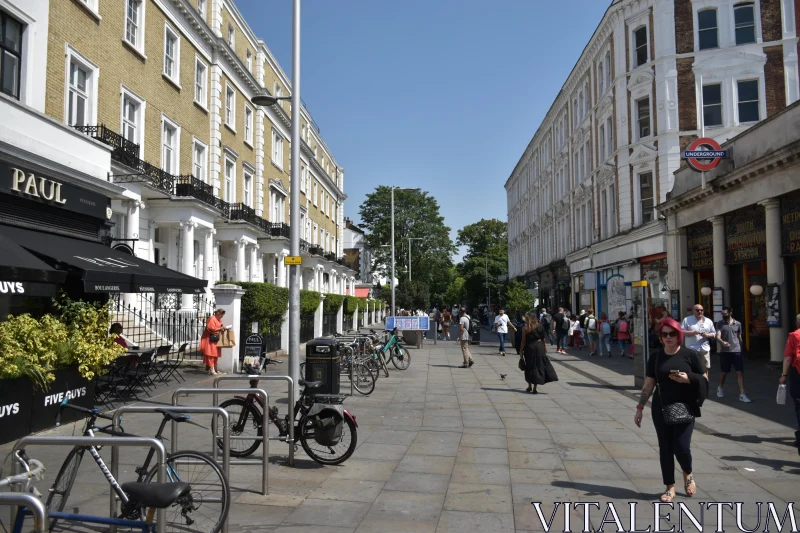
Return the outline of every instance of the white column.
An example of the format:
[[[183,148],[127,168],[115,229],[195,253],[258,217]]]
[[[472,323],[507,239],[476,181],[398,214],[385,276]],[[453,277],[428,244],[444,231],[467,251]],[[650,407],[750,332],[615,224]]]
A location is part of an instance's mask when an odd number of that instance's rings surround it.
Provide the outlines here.
[[[208,281],[210,286],[212,286],[214,282],[214,236],[217,230],[210,228],[206,230],[204,245],[204,279]]]
[[[140,209],[145,207],[144,203],[138,200],[130,200],[126,202],[127,213],[126,216],[125,239],[139,239],[140,219]],[[136,251],[136,242],[131,242],[131,248]]]
[[[259,281],[258,276],[258,267],[259,259],[258,261],[259,253],[258,255],[259,246],[258,244],[250,245],[250,273],[249,282],[255,282]]]
[[[246,281],[245,254],[245,249],[247,241],[243,238],[235,242],[237,247],[237,264],[236,281]]]
[[[272,284],[276,284],[276,274],[274,269],[275,259],[275,254],[268,253],[270,254],[266,254],[265,279],[268,282]]]
[[[223,325],[231,326],[237,342],[242,342],[239,329],[241,318],[241,298],[245,291],[240,286],[229,284],[216,285],[212,290],[214,294],[215,298],[216,307],[225,310],[226,312],[222,319]],[[222,348],[222,354],[217,363],[219,370],[226,372],[232,372],[238,370],[238,360],[239,348],[238,345],[231,348]]]
[[[731,301],[729,295],[730,287],[728,271],[726,264],[725,219],[721,216],[716,216],[709,219],[712,224],[713,230],[713,257],[714,287],[718,287],[723,289],[723,301],[724,305],[728,305]],[[708,314],[713,318],[713,312]]]
[[[785,282],[784,264],[781,253],[780,202],[776,199],[769,199],[758,203],[765,207],[766,236],[767,284],[779,284],[781,293],[780,309],[788,310],[787,288]],[[770,359],[772,363],[779,363],[783,361],[783,355],[785,344],[785,328],[788,332],[788,325],[790,328],[791,318],[788,312],[783,312],[787,319],[783,321],[782,327],[769,327],[770,347]],[[767,293],[767,287],[763,287],[766,295],[770,297]]]
[[[196,274],[194,267],[194,229],[197,225],[196,221],[190,220],[180,222],[182,230],[182,258],[183,260],[181,272],[194,278]],[[192,295],[183,295],[182,300],[182,307],[187,308],[192,307]]]
[[[331,270],[329,277],[330,283],[328,290],[328,292],[332,294],[336,294],[337,288],[337,282],[338,276],[335,270]]]
[[[277,285],[281,287],[287,287],[286,278],[286,272],[284,263],[284,259],[287,255],[282,253],[278,255],[277,276],[278,280],[277,281]]]
[[[258,281],[263,282],[265,281],[264,272],[263,258],[263,254],[258,252],[257,263]]]

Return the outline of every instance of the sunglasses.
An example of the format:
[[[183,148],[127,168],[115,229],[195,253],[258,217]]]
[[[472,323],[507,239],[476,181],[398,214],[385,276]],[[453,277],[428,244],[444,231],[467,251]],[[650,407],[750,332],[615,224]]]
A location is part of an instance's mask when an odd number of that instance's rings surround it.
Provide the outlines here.
[[[658,335],[662,338],[671,338],[676,337],[678,336],[678,332],[674,331],[670,331],[668,332],[662,332]]]
[[[702,309],[694,309],[695,312],[699,312],[701,313],[705,311]]]

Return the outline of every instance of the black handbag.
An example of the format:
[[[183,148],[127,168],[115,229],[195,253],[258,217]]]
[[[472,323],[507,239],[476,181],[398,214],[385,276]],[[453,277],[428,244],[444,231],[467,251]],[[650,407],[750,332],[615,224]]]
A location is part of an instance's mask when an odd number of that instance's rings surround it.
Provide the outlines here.
[[[220,338],[220,334],[218,333],[217,333],[210,334],[209,339],[209,340],[211,343],[215,343],[219,342]]]
[[[681,425],[691,423],[695,418],[691,412],[687,403],[681,402],[675,402],[670,404],[664,405],[659,383],[657,377],[657,386],[659,390],[659,399],[661,406],[662,415],[666,425]],[[659,361],[657,356],[656,367],[656,376],[658,376],[659,365]]]
[[[524,372],[526,369],[526,364],[524,358],[521,356],[520,356],[518,364],[519,370]]]

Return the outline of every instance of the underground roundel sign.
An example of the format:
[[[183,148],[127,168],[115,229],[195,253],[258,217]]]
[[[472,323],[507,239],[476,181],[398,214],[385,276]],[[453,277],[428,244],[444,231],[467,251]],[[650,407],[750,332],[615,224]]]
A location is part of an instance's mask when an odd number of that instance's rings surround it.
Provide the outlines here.
[[[721,160],[728,157],[727,151],[722,149],[719,143],[710,138],[698,138],[690,144],[688,148],[683,153],[683,158],[687,160],[688,165],[696,171],[701,172],[709,171],[717,167]]]

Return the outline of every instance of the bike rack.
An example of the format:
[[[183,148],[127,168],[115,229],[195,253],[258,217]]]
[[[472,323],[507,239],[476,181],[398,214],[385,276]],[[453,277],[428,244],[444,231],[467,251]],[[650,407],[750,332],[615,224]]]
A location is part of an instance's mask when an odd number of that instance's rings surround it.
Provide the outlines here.
[[[220,407],[185,406],[176,411],[183,413],[208,413],[221,416],[223,420],[223,449],[222,468],[225,475],[230,483],[230,469],[229,460],[230,438],[229,413]],[[167,408],[158,406],[147,406],[132,405],[118,407],[112,414],[112,430],[119,430],[123,413],[156,413],[161,414]],[[112,475],[116,478],[118,474],[118,450],[112,447]],[[172,454],[177,451],[177,440],[176,436],[178,422],[172,421],[171,428],[173,437],[171,447]],[[227,517],[222,527],[222,533],[227,533],[228,527]],[[214,439],[212,451],[216,452],[217,446],[216,438]],[[115,501],[112,505],[116,506],[116,495],[112,490],[111,496]],[[215,456],[214,461],[218,462]]]
[[[119,466],[113,462],[113,451],[117,446],[130,447],[150,447],[156,451],[157,461],[157,482],[162,484],[165,480],[166,464],[166,451],[162,442],[154,438],[144,437],[107,437],[103,436],[89,437],[84,436],[74,437],[42,437],[26,436],[17,441],[12,450],[12,454],[28,445],[61,446],[79,447],[98,446],[112,446],[112,469]],[[156,509],[157,533],[166,533],[166,509]],[[112,487],[111,496],[110,516],[113,518],[117,511],[116,506],[115,494]],[[19,465],[15,464],[15,472],[19,474]]]
[[[25,506],[34,516],[34,529],[39,533],[45,533],[47,520],[47,512],[43,504],[40,499],[30,494],[26,494],[9,492],[4,492],[0,494],[0,505],[21,506]]]
[[[226,456],[223,460],[227,460],[228,465],[251,465],[258,464],[257,460],[238,459],[230,460],[229,453],[230,440],[249,440],[253,439],[262,441],[262,457],[261,461],[262,469],[262,495],[268,495],[268,465],[269,443],[269,420],[267,419],[262,423],[263,431],[262,437],[229,436],[229,420],[225,420],[228,431],[228,447],[226,453],[225,446],[225,431],[223,431],[223,452]],[[200,394],[212,394],[214,403],[218,403],[218,395],[222,390],[226,394],[256,394],[263,398],[264,404],[267,408],[269,404],[268,395],[263,389],[241,388],[228,389],[208,388],[181,388],[173,391],[172,402],[173,406],[183,409],[178,403],[179,397]],[[213,440],[212,457],[217,461],[217,441],[219,437],[216,427],[216,416],[212,420],[212,434]],[[177,446],[178,435],[176,425],[173,425],[171,435],[173,446]],[[220,408],[216,404],[214,407]]]
[[[287,381],[288,385],[288,408],[292,414],[295,402],[294,389],[294,381],[290,376],[280,375],[224,375],[214,378],[213,385],[213,389],[228,390],[226,389],[220,389],[219,384],[222,381]],[[289,443],[289,465],[294,467],[294,445],[295,441],[294,434],[294,424],[290,423],[288,428],[289,434],[287,439],[283,437],[275,437],[269,440],[280,440]],[[214,405],[219,404],[216,394],[214,397]],[[265,420],[264,426],[269,426],[269,420]],[[265,398],[265,407],[269,408],[268,403]]]

